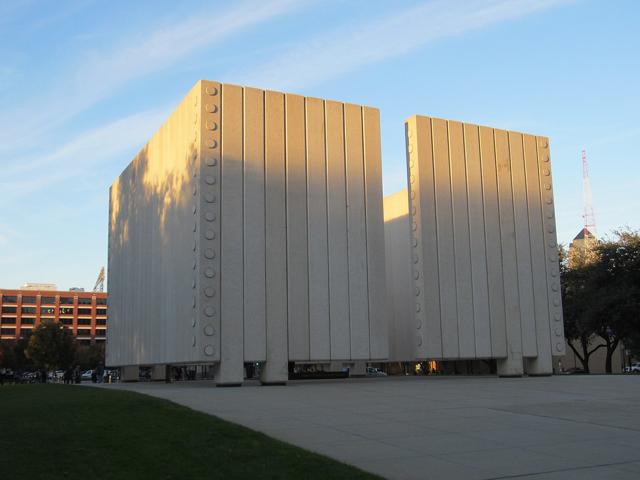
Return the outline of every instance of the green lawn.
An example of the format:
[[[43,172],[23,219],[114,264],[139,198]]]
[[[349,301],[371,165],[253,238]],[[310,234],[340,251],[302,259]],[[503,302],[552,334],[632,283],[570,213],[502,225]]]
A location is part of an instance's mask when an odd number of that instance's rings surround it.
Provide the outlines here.
[[[273,439],[245,428],[170,402],[130,392],[65,385],[4,385],[0,390],[0,479],[149,479],[234,478],[367,479],[378,478],[352,467]]]

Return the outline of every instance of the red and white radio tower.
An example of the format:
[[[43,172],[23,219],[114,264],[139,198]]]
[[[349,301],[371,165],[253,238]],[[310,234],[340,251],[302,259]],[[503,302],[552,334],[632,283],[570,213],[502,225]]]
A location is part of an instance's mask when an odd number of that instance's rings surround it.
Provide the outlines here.
[[[584,211],[583,215],[585,234],[585,240],[587,237],[587,231],[591,233],[595,238],[597,234],[595,216],[592,201],[592,195],[589,177],[587,156],[586,154],[586,150],[582,150],[583,180],[583,195]]]

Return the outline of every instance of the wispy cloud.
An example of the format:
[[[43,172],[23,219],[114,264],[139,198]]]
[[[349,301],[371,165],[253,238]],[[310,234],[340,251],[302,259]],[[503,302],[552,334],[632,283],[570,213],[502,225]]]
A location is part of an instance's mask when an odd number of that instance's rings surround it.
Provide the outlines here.
[[[15,198],[43,188],[54,183],[68,179],[73,176],[79,176],[104,162],[109,161],[126,151],[134,151],[142,146],[145,140],[149,138],[171,111],[171,107],[167,107],[145,111],[128,116],[99,127],[85,131],[46,154],[21,158],[5,168],[0,183],[0,197],[5,196]],[[65,168],[57,168],[63,164]]]
[[[40,132],[66,121],[110,95],[131,81],[165,69],[197,50],[214,44],[244,29],[269,20],[305,5],[291,0],[269,0],[271,1],[234,3],[232,7],[222,12],[219,6],[207,8],[188,18],[177,22],[173,19],[151,31],[141,32],[133,38],[126,38],[106,51],[88,52],[79,65],[70,68],[71,74],[46,91],[50,93],[46,98],[38,98],[32,105],[22,105],[18,111],[5,111],[0,114],[0,151],[12,150],[29,141],[35,128]]]
[[[297,45],[279,57],[247,72],[242,77],[244,82],[279,89],[306,88],[355,70],[367,65],[406,54],[429,43],[501,22],[512,20],[563,4],[569,3],[574,0],[437,0],[426,2],[416,7],[406,9],[394,15],[358,26],[348,25],[339,30],[326,33],[309,41]]]

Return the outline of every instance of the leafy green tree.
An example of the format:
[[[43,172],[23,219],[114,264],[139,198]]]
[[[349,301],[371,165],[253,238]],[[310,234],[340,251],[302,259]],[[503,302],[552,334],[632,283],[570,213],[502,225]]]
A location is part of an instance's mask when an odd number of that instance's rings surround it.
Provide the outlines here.
[[[640,338],[640,233],[628,230],[615,232],[615,238],[595,243],[588,262],[575,262],[569,267],[566,261],[561,264],[562,289],[565,314],[565,336],[570,340],[569,345],[580,360],[586,372],[589,372],[589,356],[602,347],[606,349],[606,373],[612,373],[612,358],[615,351],[622,342],[634,343],[634,339]],[[571,341],[577,341],[581,347],[581,351],[574,347]]]
[[[564,250],[561,250],[560,258],[562,259],[560,267],[564,318],[565,337],[569,346],[581,363],[585,373],[590,373],[589,361],[592,354],[605,346],[598,341],[594,347],[593,340],[596,330],[596,326],[593,321],[593,317],[589,315],[589,298],[591,294],[590,274],[586,265],[579,265],[573,264],[569,267]]]
[[[105,358],[105,353],[104,344],[95,343],[88,345],[80,345],[77,347],[76,362],[82,370],[90,369],[94,369],[99,365],[104,366]]]
[[[49,371],[57,369],[65,369],[71,367],[74,361],[76,353],[76,343],[72,332],[62,324],[51,322],[44,322],[35,328],[28,342],[26,350],[26,354],[34,363],[36,367],[45,369]]]
[[[592,297],[590,299],[590,314],[597,326],[596,334],[604,340],[607,349],[606,364],[607,374],[612,372],[612,358],[615,351],[621,342],[631,341],[640,332],[640,233],[628,230],[615,232],[616,238],[601,242],[596,246],[597,260],[590,267]]]
[[[5,340],[0,343],[0,368],[7,368],[19,372],[30,368],[33,366],[31,360],[25,356],[25,352],[30,334],[27,334],[26,336],[17,340]]]

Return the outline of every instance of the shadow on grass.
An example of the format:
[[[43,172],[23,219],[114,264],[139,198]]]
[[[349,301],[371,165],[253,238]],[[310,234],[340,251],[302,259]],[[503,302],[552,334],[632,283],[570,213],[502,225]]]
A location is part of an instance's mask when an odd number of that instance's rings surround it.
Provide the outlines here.
[[[242,478],[367,479],[379,478],[355,468],[270,438],[265,435],[167,401],[131,392],[61,385],[6,385],[0,388],[0,451],[1,479],[182,479],[211,478],[238,479]]]

